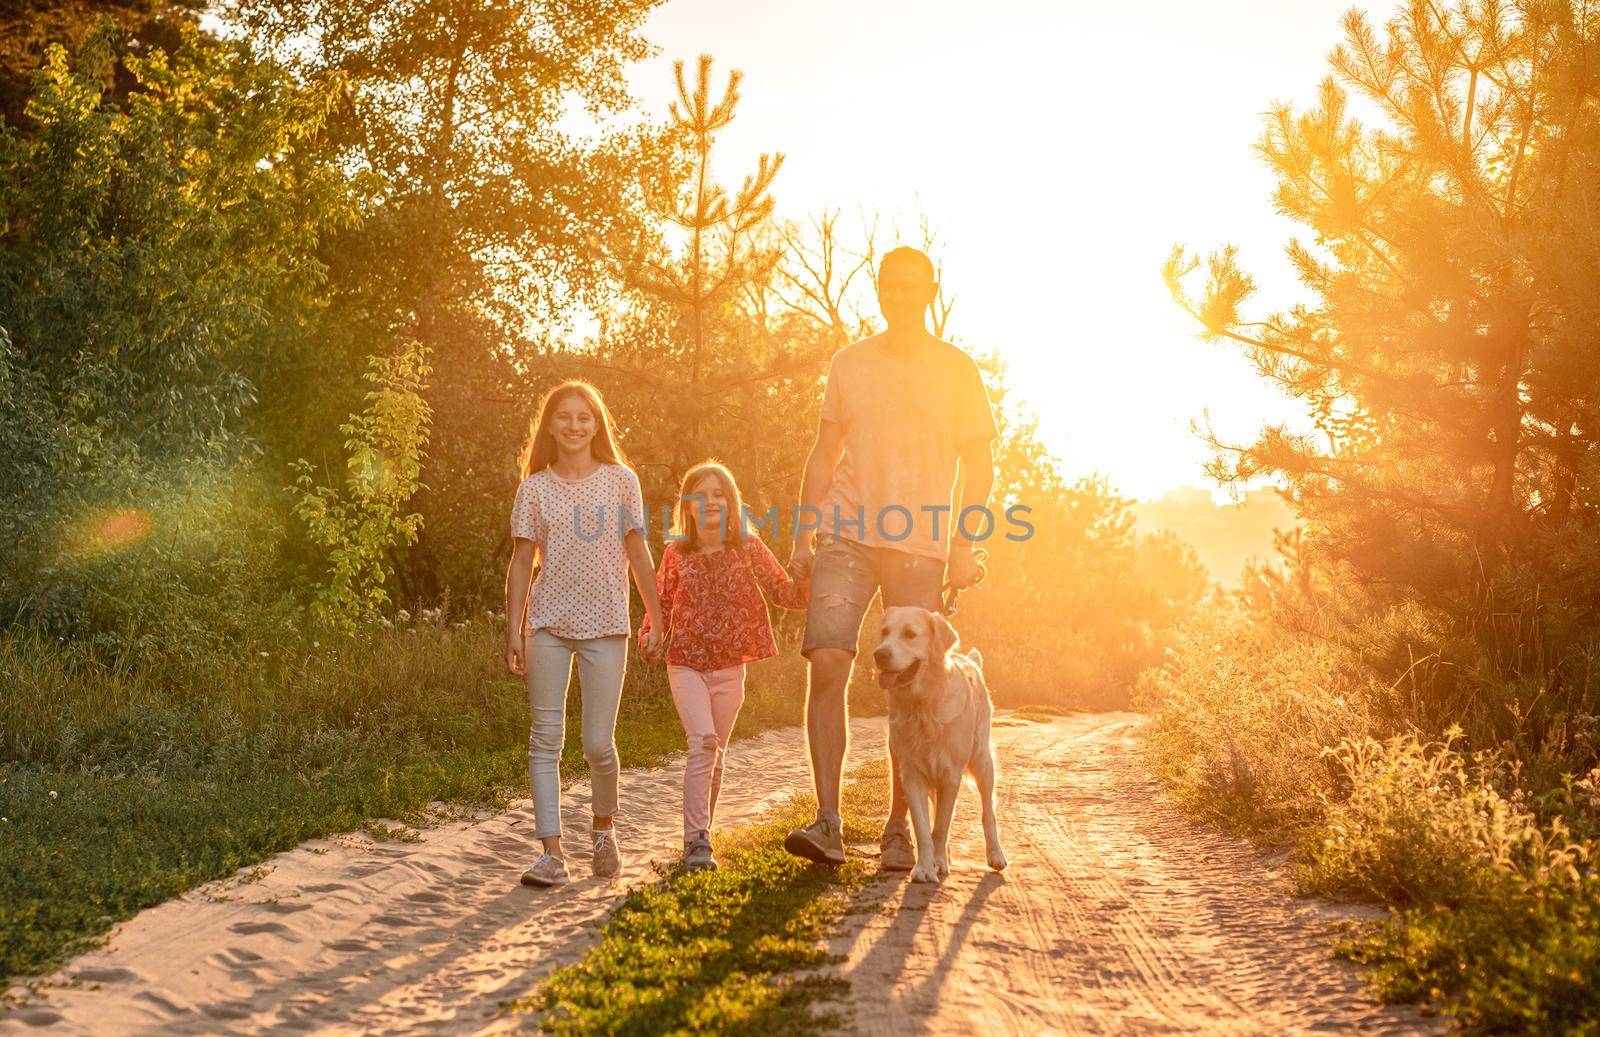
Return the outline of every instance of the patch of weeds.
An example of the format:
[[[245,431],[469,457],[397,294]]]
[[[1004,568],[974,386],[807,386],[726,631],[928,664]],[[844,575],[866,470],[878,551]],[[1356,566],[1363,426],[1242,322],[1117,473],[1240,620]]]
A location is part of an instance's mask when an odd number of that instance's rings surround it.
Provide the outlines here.
[[[362,826],[362,831],[375,841],[381,842],[388,841],[396,841],[408,843],[422,843],[422,836],[420,832],[412,828],[401,825],[392,825],[379,821],[371,821]]]
[[[1452,731],[1443,742],[1426,743],[1409,736],[1344,743],[1333,756],[1351,784],[1348,797],[1330,805],[1323,830],[1308,842],[1308,860],[1299,873],[1302,887],[1314,892],[1382,898],[1394,907],[1391,918],[1359,928],[1339,948],[1344,957],[1372,967],[1374,988],[1385,1000],[1428,1001],[1475,1027],[1494,1033],[1600,1034],[1600,995],[1592,980],[1600,971],[1600,878],[1593,869],[1597,846],[1574,838],[1560,819],[1542,824],[1521,793],[1501,791],[1507,771],[1496,754],[1465,755],[1456,750]],[[1600,782],[1599,772],[1565,789],[1574,809]]]

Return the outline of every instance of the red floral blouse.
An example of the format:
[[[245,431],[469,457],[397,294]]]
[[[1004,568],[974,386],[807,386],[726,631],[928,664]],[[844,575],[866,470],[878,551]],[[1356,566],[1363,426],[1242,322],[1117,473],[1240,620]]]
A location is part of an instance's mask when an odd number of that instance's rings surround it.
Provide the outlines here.
[[[656,578],[666,633],[670,637],[666,663],[707,672],[775,656],[777,651],[763,594],[777,606],[790,609],[804,609],[809,596],[808,584],[795,582],[758,536],[748,535],[741,544],[730,544],[713,553],[691,552],[680,542],[667,543]]]

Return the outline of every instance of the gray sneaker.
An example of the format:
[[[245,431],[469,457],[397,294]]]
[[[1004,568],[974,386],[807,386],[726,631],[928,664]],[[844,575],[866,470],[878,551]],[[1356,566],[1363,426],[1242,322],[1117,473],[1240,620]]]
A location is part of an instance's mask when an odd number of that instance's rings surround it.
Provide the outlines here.
[[[616,840],[614,827],[594,830],[593,859],[593,874],[602,877],[610,877],[618,874],[621,866],[619,852]]]
[[[564,885],[571,881],[564,862],[547,853],[541,853],[534,863],[522,874],[520,882],[525,885],[547,887]]]
[[[683,863],[686,868],[693,869],[705,869],[714,870],[718,868],[718,864],[713,855],[711,843],[705,833],[685,842]]]
[[[903,822],[897,826],[886,826],[880,841],[881,853],[880,870],[892,872],[910,872],[915,865],[915,853],[907,825]]]
[[[793,855],[819,863],[836,865],[844,863],[845,859],[839,818],[835,815],[819,814],[817,820],[810,825],[790,833],[784,841],[784,848]]]

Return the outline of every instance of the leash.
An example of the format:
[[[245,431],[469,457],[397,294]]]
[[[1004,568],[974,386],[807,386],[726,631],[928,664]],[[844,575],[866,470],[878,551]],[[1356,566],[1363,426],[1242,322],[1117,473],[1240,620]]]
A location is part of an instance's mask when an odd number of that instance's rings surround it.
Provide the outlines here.
[[[941,612],[947,617],[955,615],[957,611],[957,602],[962,588],[956,588],[945,582],[941,589],[941,597],[942,603]],[[986,564],[988,557],[988,552],[980,547],[973,550],[974,558],[978,565],[978,575],[971,587],[980,587],[986,578],[987,572]]]

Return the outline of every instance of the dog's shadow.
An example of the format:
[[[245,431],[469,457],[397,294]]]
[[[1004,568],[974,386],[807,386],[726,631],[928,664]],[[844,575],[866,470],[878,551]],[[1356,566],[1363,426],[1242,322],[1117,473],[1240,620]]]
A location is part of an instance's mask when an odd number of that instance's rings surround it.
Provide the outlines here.
[[[947,883],[906,883],[893,922],[881,934],[853,971],[886,983],[895,989],[896,1000],[910,1005],[935,1003],[955,958],[960,952],[990,897],[1007,883],[1004,874],[986,870],[973,889],[958,918],[951,924],[938,960],[922,979],[906,987],[900,984],[910,956],[916,952],[917,934],[935,900],[950,893]],[[907,1023],[916,1017],[914,1012],[901,1018]]]

